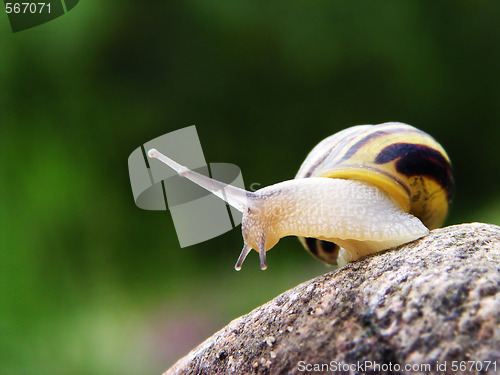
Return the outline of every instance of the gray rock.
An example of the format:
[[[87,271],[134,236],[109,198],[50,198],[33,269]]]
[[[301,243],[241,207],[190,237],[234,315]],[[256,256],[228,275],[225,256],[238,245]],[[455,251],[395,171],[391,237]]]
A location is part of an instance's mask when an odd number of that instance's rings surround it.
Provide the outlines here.
[[[415,365],[413,373],[500,373],[500,227],[486,224],[472,223],[437,229],[425,238],[360,260],[304,283],[282,294],[246,315],[234,320],[177,362],[166,374],[219,374],[378,373],[409,373],[408,365]],[[370,362],[381,367],[366,367]]]

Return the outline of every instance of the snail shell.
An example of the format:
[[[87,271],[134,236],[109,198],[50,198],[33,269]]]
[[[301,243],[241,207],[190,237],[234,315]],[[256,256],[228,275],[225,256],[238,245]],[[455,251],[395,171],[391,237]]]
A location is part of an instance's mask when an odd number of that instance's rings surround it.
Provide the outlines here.
[[[447,215],[454,188],[452,169],[449,157],[441,145],[430,135],[412,126],[401,123],[391,122],[377,125],[366,125],[354,126],[339,132],[321,141],[308,155],[299,170],[295,178],[322,177],[364,181],[378,187],[388,194],[403,211],[418,217],[427,228],[432,229],[441,226]],[[299,237],[304,246],[316,257],[329,264],[336,264],[340,248],[337,244],[327,241],[310,238]]]

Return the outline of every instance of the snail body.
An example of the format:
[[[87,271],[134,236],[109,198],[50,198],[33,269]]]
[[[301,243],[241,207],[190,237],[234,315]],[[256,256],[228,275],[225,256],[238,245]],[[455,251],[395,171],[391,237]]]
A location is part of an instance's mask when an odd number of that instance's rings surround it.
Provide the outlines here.
[[[312,254],[326,263],[342,265],[366,255],[406,243],[427,235],[429,230],[441,225],[447,213],[453,187],[453,179],[449,159],[443,148],[429,135],[409,125],[398,123],[386,123],[378,125],[364,125],[351,127],[335,134],[322,141],[310,152],[294,179],[279,183],[251,192],[214,180],[185,168],[154,149],[149,151],[148,155],[165,163],[182,175],[213,193],[243,213],[242,228],[244,246],[235,267],[238,271],[248,253],[253,249],[259,252],[261,269],[266,269],[266,251],[270,249],[284,236],[296,235]]]

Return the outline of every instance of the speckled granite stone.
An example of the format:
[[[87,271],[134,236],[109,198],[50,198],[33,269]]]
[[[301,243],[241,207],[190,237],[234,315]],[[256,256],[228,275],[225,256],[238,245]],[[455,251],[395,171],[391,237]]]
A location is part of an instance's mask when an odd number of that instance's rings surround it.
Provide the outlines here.
[[[330,366],[334,360],[347,365],[369,362],[393,366],[390,372],[387,367],[379,371],[362,367],[360,373],[405,373],[404,364],[430,364],[431,371],[416,371],[411,373],[479,373],[475,371],[452,371],[452,361],[497,361],[496,368],[500,372],[500,227],[486,224],[472,223],[437,229],[425,238],[358,261],[304,283],[282,294],[246,315],[234,320],[177,362],[166,374],[252,374],[355,373],[356,371],[341,372]],[[315,365],[323,365],[320,371],[315,372]],[[441,365],[440,372],[436,367],[436,362]],[[360,370],[351,366],[350,370]]]

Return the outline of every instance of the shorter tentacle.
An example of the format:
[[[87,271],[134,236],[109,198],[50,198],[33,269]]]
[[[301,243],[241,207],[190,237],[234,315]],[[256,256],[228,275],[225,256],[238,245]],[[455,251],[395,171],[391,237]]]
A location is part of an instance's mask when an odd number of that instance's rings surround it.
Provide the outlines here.
[[[250,246],[245,243],[239,257],[235,265],[235,269],[236,271],[240,271],[243,263],[249,253],[252,249]]]
[[[259,251],[260,265],[261,270],[266,270],[267,268],[266,254],[265,245],[266,239],[265,235],[264,235],[261,240],[258,251]]]

